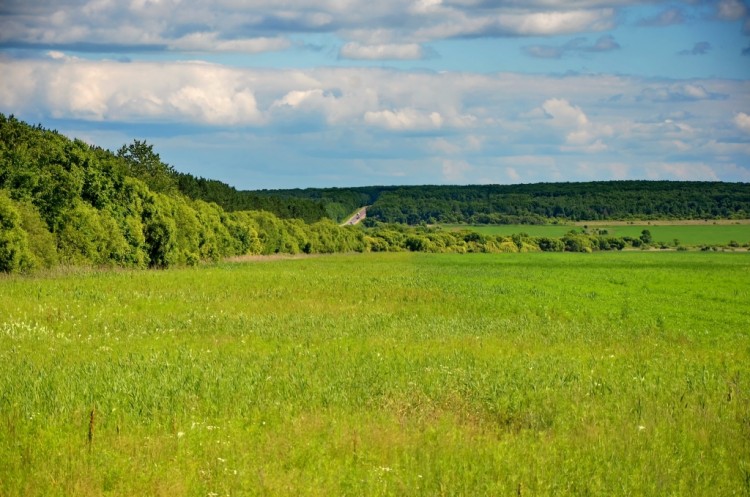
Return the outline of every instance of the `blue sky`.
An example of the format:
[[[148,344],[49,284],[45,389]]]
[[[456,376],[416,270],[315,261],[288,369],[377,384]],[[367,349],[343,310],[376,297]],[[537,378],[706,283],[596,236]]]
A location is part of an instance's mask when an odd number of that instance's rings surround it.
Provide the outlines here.
[[[113,150],[135,139],[145,139],[176,169],[248,189],[409,184],[464,184],[641,179],[750,181],[750,6],[743,0],[636,1],[624,0],[173,0],[4,0],[0,5],[0,111]]]

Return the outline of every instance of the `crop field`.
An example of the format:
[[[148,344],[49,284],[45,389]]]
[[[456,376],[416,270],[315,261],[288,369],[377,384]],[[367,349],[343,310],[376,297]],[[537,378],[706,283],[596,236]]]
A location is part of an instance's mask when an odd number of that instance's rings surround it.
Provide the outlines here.
[[[164,271],[114,271],[70,270],[41,277],[0,277],[0,496],[162,495],[166,496],[315,495],[433,496],[620,495],[750,495],[750,259],[746,253],[661,252],[603,252],[590,254],[564,253],[439,255],[411,253],[342,255],[239,262]]]
[[[683,245],[693,246],[704,245],[726,245],[733,241],[741,245],[750,243],[750,224],[672,224],[661,224],[657,221],[650,224],[623,224],[591,223],[588,227],[607,231],[609,236],[638,238],[642,231],[646,229],[650,231],[655,242],[662,242],[672,244],[676,239]],[[532,236],[561,237],[573,229],[580,230],[584,226],[576,225],[443,225],[447,229],[467,229],[487,235],[510,235],[520,233],[526,233]]]

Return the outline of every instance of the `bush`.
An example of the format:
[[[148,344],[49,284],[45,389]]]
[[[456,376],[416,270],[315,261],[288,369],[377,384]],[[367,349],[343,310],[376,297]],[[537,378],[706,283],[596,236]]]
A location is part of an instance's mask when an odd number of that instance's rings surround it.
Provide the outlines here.
[[[535,240],[540,250],[547,252],[561,252],[565,250],[565,245],[563,241],[556,238],[540,237]]]
[[[103,228],[99,216],[99,212],[88,204],[79,200],[75,202],[72,208],[65,211],[59,217],[60,222],[57,234],[57,241],[61,257],[66,263],[78,265],[103,264],[109,261],[106,246],[106,240],[108,235]]]
[[[59,261],[55,237],[48,229],[39,212],[34,205],[29,202],[22,202],[17,204],[18,212],[20,215],[21,226],[28,236],[28,246],[35,259],[35,265],[48,269],[57,265]]]
[[[33,269],[34,265],[34,257],[29,248],[27,234],[22,228],[21,223],[21,217],[13,203],[4,191],[0,191],[0,271],[7,272],[24,272]]]

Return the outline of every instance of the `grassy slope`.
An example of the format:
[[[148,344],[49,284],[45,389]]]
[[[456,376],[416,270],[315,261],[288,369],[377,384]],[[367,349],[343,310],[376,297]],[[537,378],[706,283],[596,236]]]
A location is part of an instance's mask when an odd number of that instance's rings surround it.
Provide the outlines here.
[[[676,238],[684,245],[724,245],[732,241],[742,244],[750,242],[750,224],[707,224],[685,225],[660,224],[657,221],[650,224],[622,224],[612,225],[605,223],[591,224],[589,228],[606,229],[610,236],[619,237],[629,236],[635,238],[639,237],[643,229],[647,229],[652,233],[653,241],[671,243]],[[561,237],[572,229],[581,229],[582,226],[572,225],[444,225],[448,229],[468,229],[489,235],[510,235],[523,232],[533,236]]]
[[[750,259],[741,254],[669,253],[598,253],[588,254],[439,255],[405,254],[318,257],[165,271],[84,273],[30,279],[0,278],[0,495],[388,495],[727,495],[750,491],[750,269]],[[92,407],[95,412],[92,444],[87,443]]]

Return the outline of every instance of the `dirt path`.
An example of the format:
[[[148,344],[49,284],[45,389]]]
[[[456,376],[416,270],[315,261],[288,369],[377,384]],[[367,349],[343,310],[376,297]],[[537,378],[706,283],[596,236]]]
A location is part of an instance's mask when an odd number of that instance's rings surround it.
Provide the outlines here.
[[[342,224],[342,226],[349,225],[355,225],[362,221],[366,216],[367,206],[360,208],[352,217],[350,217],[347,221]]]

